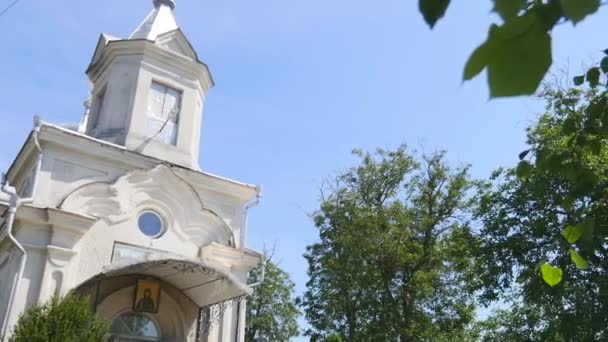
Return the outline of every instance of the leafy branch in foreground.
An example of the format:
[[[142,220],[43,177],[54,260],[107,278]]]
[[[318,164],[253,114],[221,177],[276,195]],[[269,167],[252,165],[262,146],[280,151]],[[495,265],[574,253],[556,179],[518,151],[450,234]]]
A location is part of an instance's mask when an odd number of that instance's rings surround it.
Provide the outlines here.
[[[471,55],[464,68],[463,79],[470,80],[486,69],[491,97],[503,97],[534,94],[537,90],[552,63],[551,32],[559,23],[568,22],[576,25],[588,16],[597,12],[601,5],[600,0],[493,0],[493,10],[500,18],[502,22],[490,26],[486,40]],[[451,0],[419,0],[419,9],[428,25],[433,28],[446,12]],[[598,70],[593,69],[586,77],[592,81],[598,79]]]

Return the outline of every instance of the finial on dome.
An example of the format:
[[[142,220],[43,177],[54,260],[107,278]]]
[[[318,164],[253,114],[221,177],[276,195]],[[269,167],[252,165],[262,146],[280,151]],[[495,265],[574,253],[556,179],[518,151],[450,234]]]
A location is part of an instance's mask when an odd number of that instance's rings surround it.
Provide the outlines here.
[[[144,39],[152,41],[155,41],[158,36],[171,31],[177,30],[178,26],[175,19],[173,11],[175,4],[175,0],[153,0],[155,7],[141,24],[137,28],[132,34],[129,39]]]
[[[169,7],[172,9],[176,8],[175,7],[175,1],[173,0],[153,0],[153,3],[156,8],[161,7],[159,6],[164,5]]]

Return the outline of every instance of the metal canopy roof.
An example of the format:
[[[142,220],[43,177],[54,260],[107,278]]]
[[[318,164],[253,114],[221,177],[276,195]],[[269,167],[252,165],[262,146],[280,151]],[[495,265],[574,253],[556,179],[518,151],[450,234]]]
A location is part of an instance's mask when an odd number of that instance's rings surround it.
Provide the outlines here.
[[[168,258],[169,259],[150,260],[128,264],[111,265],[85,283],[91,284],[103,279],[129,275],[150,276],[170,284],[180,291],[199,307],[209,306],[251,293],[251,288],[239,280],[228,271],[216,266],[210,265],[201,260],[195,260]]]

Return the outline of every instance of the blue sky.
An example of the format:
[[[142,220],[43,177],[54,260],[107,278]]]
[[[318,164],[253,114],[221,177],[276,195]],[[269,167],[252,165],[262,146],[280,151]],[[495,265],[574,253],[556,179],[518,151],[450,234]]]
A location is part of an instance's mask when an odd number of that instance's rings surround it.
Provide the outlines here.
[[[233,0],[211,1],[177,0],[176,19],[214,75],[216,86],[207,97],[201,145],[201,165],[205,171],[264,186],[263,202],[249,212],[249,241],[252,248],[276,245],[275,259],[292,275],[299,293],[306,287],[306,265],[302,255],[306,245],[316,241],[317,234],[308,216],[318,205],[319,189],[324,178],[355,163],[349,152],[354,148],[392,148],[404,143],[416,148],[423,145],[426,150],[447,149],[453,163],[472,163],[475,177],[487,177],[491,170],[501,165],[513,165],[524,146],[524,130],[543,108],[542,103],[528,97],[489,101],[484,76],[462,84],[461,70],[470,52],[484,40],[489,23],[497,19],[490,14],[491,1],[454,1],[445,19],[431,32],[419,16],[415,0],[360,1],[356,0]],[[32,115],[40,115],[44,120],[59,123],[79,121],[88,90],[85,70],[101,31],[126,38],[151,9],[151,0],[122,0],[54,1],[22,0],[0,19],[0,103],[0,168],[7,168],[32,126]],[[573,29],[571,24],[560,25],[554,33],[554,73],[573,75],[598,58],[606,42],[595,39],[605,33],[608,11],[604,10]],[[11,3],[7,0],[0,0],[0,9]]]

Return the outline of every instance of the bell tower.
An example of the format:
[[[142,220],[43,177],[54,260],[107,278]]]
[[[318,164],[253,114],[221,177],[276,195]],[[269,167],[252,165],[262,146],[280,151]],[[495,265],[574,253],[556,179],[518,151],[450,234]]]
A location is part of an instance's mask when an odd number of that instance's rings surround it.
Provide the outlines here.
[[[200,61],[196,52],[177,24],[174,16],[175,0],[153,0],[153,10],[126,40],[102,34],[91,62],[86,72],[92,84],[91,100],[85,134],[126,147],[131,150],[192,169],[199,169],[198,162],[202,114],[206,92],[214,85],[208,66]]]

